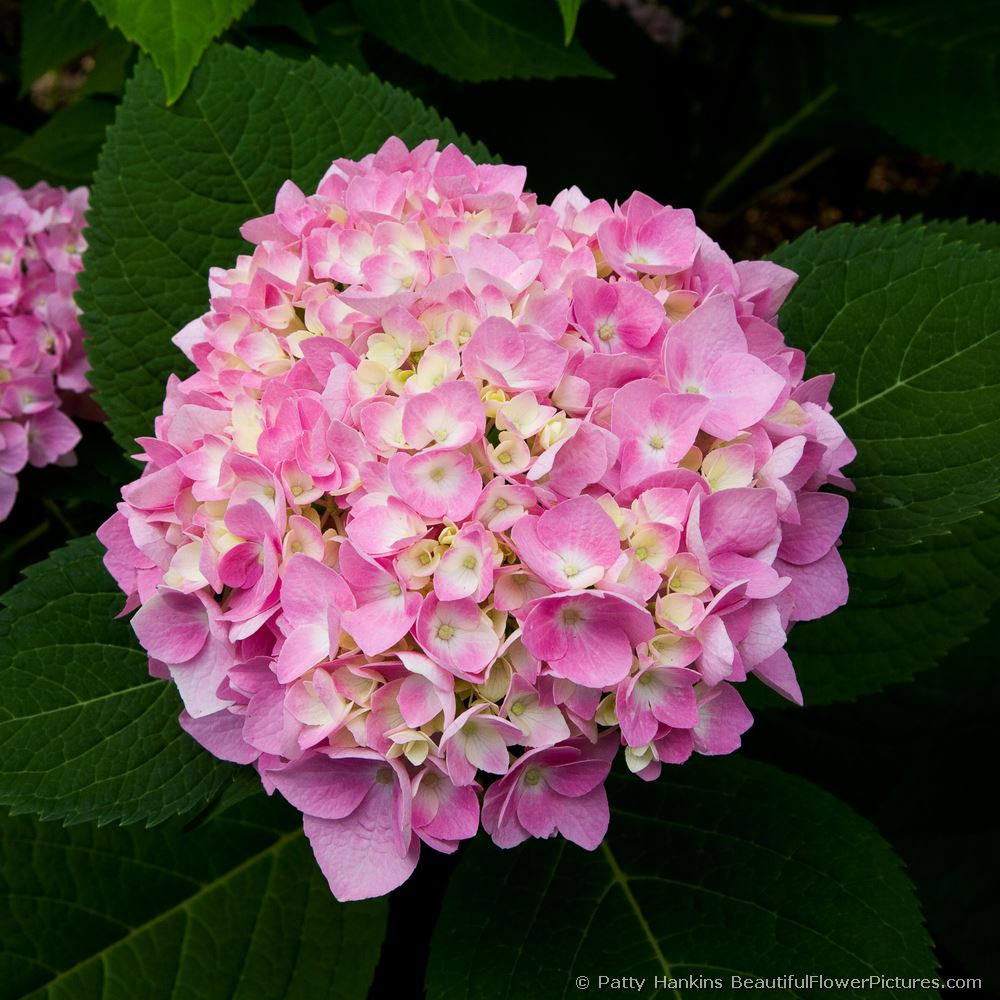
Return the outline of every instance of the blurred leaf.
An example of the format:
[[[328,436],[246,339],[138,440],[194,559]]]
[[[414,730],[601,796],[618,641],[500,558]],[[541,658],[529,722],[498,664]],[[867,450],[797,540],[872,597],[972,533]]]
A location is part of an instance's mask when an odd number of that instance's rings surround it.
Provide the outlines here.
[[[364,29],[354,12],[349,0],[340,0],[340,2],[328,3],[313,15],[313,22],[318,32],[317,57],[322,61],[331,65],[353,66],[361,72],[368,72],[368,65],[360,49],[360,44],[364,36]]]
[[[809,373],[835,372],[837,379],[831,398],[834,413],[858,448],[858,458],[846,470],[858,488],[851,501],[848,541],[854,545],[903,544],[948,530],[949,525],[970,516],[1000,492],[1000,257],[968,243],[944,243],[941,236],[894,224],[870,224],[858,227],[843,225],[821,232],[811,231],[774,252],[770,258],[801,275],[780,315],[788,341],[806,351]]]
[[[989,989],[1000,989],[1000,957],[996,951],[994,930],[1000,923],[1000,860],[995,849],[1000,830],[997,813],[983,785],[982,774],[995,772],[998,756],[995,735],[995,709],[1000,691],[1000,676],[996,669],[996,635],[1000,623],[995,612],[992,621],[973,636],[970,644],[955,651],[935,674],[910,690],[908,726],[914,734],[909,751],[902,756],[903,774],[887,786],[876,820],[898,848],[918,888],[934,936],[966,965],[969,973],[983,976]],[[899,747],[883,737],[886,753],[896,753]],[[931,720],[930,739],[926,720]]]
[[[0,172],[8,173],[23,185],[30,185],[39,180],[71,187],[91,182],[106,130],[114,118],[114,105],[103,100],[83,99],[57,112],[36,131],[0,157]]]
[[[705,194],[704,203],[706,207],[713,205],[738,181],[745,175],[777,145],[794,133],[802,123],[812,117],[835,96],[836,88],[830,85],[801,106],[786,120],[774,126],[727,171]]]
[[[26,93],[32,83],[49,70],[58,69],[97,45],[109,32],[105,23],[90,5],[80,0],[30,0],[22,5],[20,54],[21,64],[21,94]]]
[[[858,111],[911,147],[965,169],[1000,172],[1000,74],[1000,64],[996,56],[1000,40],[1000,23],[993,5],[976,0],[955,0],[944,5],[936,0],[912,0],[906,4],[884,2],[863,6],[837,29],[830,70],[854,99]]]
[[[563,76],[610,77],[606,70],[593,61],[577,42],[565,46],[559,16],[553,5],[532,0],[354,0],[354,7],[369,30],[388,45],[454,79],[474,82],[507,78],[532,78],[551,79]]]
[[[15,814],[31,812],[45,818],[154,823],[204,805],[228,780],[234,768],[202,750],[176,723],[180,702],[173,684],[149,676],[147,660],[126,620],[115,618],[123,604],[120,591],[101,563],[103,548],[94,536],[74,541],[25,573],[27,578],[3,596],[0,617],[0,803],[12,806]]]
[[[327,65],[351,66],[363,73],[367,73],[369,68],[359,45],[359,36],[346,36],[322,32],[315,54],[317,58]]]
[[[983,778],[997,770],[998,754],[994,720],[1000,685],[995,652],[998,619],[996,606],[989,620],[933,669],[921,674],[914,683],[901,683],[852,703],[813,707],[801,712],[758,712],[754,727],[744,736],[743,751],[759,759],[788,767],[842,797],[874,822],[900,855],[915,886],[933,939],[963,964],[950,973],[984,977],[988,989],[1000,987],[1000,969],[993,931],[1000,919],[1000,862],[990,846],[1000,833],[1000,823]]]
[[[313,45],[318,44],[318,37],[313,23],[300,0],[256,0],[241,21],[241,28],[285,28],[295,33],[303,40]]]
[[[845,552],[851,590],[850,603],[830,617],[797,625],[790,637],[789,652],[795,665],[807,706],[854,698],[910,678],[931,667],[986,621],[989,610],[1000,598],[1000,507],[994,503],[982,514],[954,525],[950,534],[933,536],[907,547]]]
[[[116,31],[109,31],[93,53],[94,66],[78,92],[82,96],[93,94],[108,94],[121,97],[131,65],[137,51],[134,45]]]
[[[166,104],[173,104],[186,88],[192,72],[213,40],[248,9],[253,0],[89,0],[112,27],[119,28],[128,39],[138,44],[151,58],[163,75]]]
[[[150,830],[86,826],[66,828],[21,818],[0,819],[4,851],[0,869],[0,989],[4,997],[43,996],[53,1000],[110,1000],[120,998],[207,1000],[271,997],[286,1000],[364,1000],[380,951],[387,907],[383,899],[343,905],[334,901],[302,835],[299,816],[276,800],[261,799],[226,814],[208,826],[187,833],[175,822]]]
[[[711,995],[736,995],[730,976],[765,977],[821,971],[826,976],[934,976],[935,965],[914,893],[894,855],[872,826],[820,789],[768,766],[735,758],[696,759],[647,785],[633,777],[613,777],[609,783],[612,812],[610,830],[602,846],[590,854],[562,840],[534,841],[503,853],[481,838],[466,851],[449,885],[433,941],[427,980],[428,1000],[488,1000],[522,993],[540,997],[582,996],[575,977],[587,976],[595,993],[599,975],[646,978],[721,978]],[[705,990],[669,985],[663,994],[698,998]],[[854,998],[882,997],[885,991],[872,987],[850,991]],[[768,996],[800,996],[799,989],[769,989]],[[934,997],[933,990],[919,988],[906,995]]]
[[[411,144],[432,136],[456,142],[479,159],[489,158],[484,148],[459,135],[450,123],[412,97],[349,68],[330,68],[314,60],[303,64],[247,50],[212,48],[195,74],[190,89],[174,109],[164,109],[161,81],[149,61],[141,60],[129,85],[100,163],[92,191],[88,248],[79,296],[93,370],[90,377],[117,441],[129,452],[135,437],[150,432],[154,416],[161,411],[167,375],[189,371],[188,362],[171,342],[171,336],[208,307],[207,275],[210,265],[231,266],[246,246],[238,231],[245,220],[271,211],[278,188],[287,177],[311,192],[334,157],[358,157],[377,148],[389,135],[398,135]]]
[[[15,147],[21,143],[25,137],[24,133],[17,129],[4,123],[0,122],[0,160],[6,154],[8,150]]]
[[[580,8],[582,4],[583,0],[557,0],[565,31],[564,39],[567,46],[569,45],[572,39],[575,29]]]

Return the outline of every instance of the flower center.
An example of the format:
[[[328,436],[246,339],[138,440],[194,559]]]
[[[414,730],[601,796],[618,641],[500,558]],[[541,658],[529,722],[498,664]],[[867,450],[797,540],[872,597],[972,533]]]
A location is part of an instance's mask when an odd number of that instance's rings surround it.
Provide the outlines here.
[[[571,626],[578,624],[583,620],[583,616],[579,609],[572,607],[567,607],[562,610],[561,615],[564,625]]]
[[[524,775],[524,784],[530,786],[537,786],[541,780],[541,774],[538,768],[529,768]]]
[[[447,642],[453,638],[455,634],[455,628],[449,624],[444,623],[439,626],[437,632],[437,637],[443,641]]]

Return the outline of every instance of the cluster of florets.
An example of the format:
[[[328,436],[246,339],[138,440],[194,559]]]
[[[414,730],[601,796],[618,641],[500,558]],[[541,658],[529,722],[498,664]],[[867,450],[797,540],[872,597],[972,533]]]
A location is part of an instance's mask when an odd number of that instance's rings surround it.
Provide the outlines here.
[[[83,187],[70,191],[40,183],[25,191],[8,178],[0,177],[0,521],[8,516],[16,499],[18,475],[28,463],[39,468],[52,463],[70,464],[81,433],[62,407],[74,396],[88,391],[83,335],[73,297],[86,243],[82,237],[89,192]]]
[[[146,468],[100,533],[154,673],[174,680],[184,701],[183,727],[218,757],[256,766],[265,785],[300,809],[315,854],[338,898],[385,893],[410,875],[422,843],[447,852],[482,826],[502,848],[557,832],[588,849],[598,846],[609,824],[604,782],[616,753],[644,780],[692,755],[734,751],[752,720],[735,686],[752,674],[796,702],[801,697],[784,644],[791,623],[827,614],[846,599],[847,580],[836,548],[848,502],[821,487],[848,484],[839,471],[855,453],[826,404],[832,377],[803,380],[804,354],[787,346],[772,320],[795,275],[770,263],[733,263],[695,224],[692,212],[665,207],[639,192],[615,207],[569,188],[546,206],[524,191],[524,168],[475,164],[456,149],[391,141],[361,162],[337,160],[310,197],[286,182],[271,214],[243,226],[254,252],[210,276],[211,309],[174,338],[198,369],[184,381],[172,378],[155,436],[140,440]]]

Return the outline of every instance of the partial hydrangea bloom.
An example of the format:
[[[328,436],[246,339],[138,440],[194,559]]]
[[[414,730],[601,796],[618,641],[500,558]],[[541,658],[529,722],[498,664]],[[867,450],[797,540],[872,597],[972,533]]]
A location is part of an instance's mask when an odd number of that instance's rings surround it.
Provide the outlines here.
[[[210,275],[211,309],[174,338],[198,370],[170,383],[154,437],[140,439],[145,470],[99,533],[155,675],[173,678],[184,700],[183,727],[218,757],[257,767],[264,785],[299,808],[318,862],[341,900],[382,894],[409,877],[422,844],[448,853],[482,826],[502,847],[557,834],[593,850],[609,825],[604,782],[616,753],[643,780],[695,754],[729,754],[752,721],[736,687],[752,674],[796,703],[802,700],[784,644],[792,623],[825,615],[846,601],[848,581],[837,548],[848,501],[823,486],[849,487],[840,470],[856,454],[827,405],[832,376],[803,380],[804,355],[786,345],[773,319],[796,276],[770,262],[735,263],[696,226],[693,215],[637,193],[615,207],[570,188],[546,206],[525,190],[523,167],[475,164],[455,148],[390,139],[375,156],[334,162],[311,197],[286,182],[271,214],[242,227],[255,252]]]
[[[82,234],[89,193],[84,186],[70,191],[40,183],[25,191],[8,178],[0,177],[0,522],[8,516],[14,504],[18,486],[17,476],[27,463],[40,468],[51,463],[74,464],[73,449],[81,438],[78,428],[62,409],[67,398],[89,391],[83,336],[73,298],[86,244]]]

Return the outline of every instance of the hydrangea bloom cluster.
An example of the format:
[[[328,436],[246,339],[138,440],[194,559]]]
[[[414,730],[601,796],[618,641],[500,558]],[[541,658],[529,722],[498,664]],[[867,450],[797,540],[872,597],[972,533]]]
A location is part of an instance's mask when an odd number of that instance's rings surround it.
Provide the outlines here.
[[[18,486],[17,476],[28,463],[39,468],[52,463],[70,464],[81,433],[62,408],[66,398],[89,390],[82,332],[73,298],[86,244],[82,235],[89,191],[83,187],[70,191],[40,183],[25,191],[8,178],[0,177],[0,522],[8,516],[14,504]]]
[[[523,167],[475,164],[458,150],[392,140],[360,162],[336,160],[311,197],[286,182],[273,213],[243,226],[254,252],[210,275],[211,309],[175,337],[198,371],[170,382],[155,436],[140,440],[146,466],[100,534],[154,673],[174,680],[184,700],[183,727],[218,757],[256,766],[264,783],[298,808],[319,864],[341,900],[385,893],[409,877],[422,844],[448,853],[482,826],[502,848],[556,833],[593,850],[609,825],[604,782],[616,753],[644,780],[693,754],[729,754],[752,720],[735,686],[752,674],[794,701],[802,700],[784,644],[791,624],[827,614],[846,600],[847,580],[837,549],[848,501],[822,486],[849,486],[840,471],[855,453],[829,409],[830,375],[803,381],[804,354],[787,346],[773,319],[795,276],[771,263],[733,263],[696,225],[692,212],[665,207],[639,192],[614,207],[569,188],[547,206],[525,191]]]

